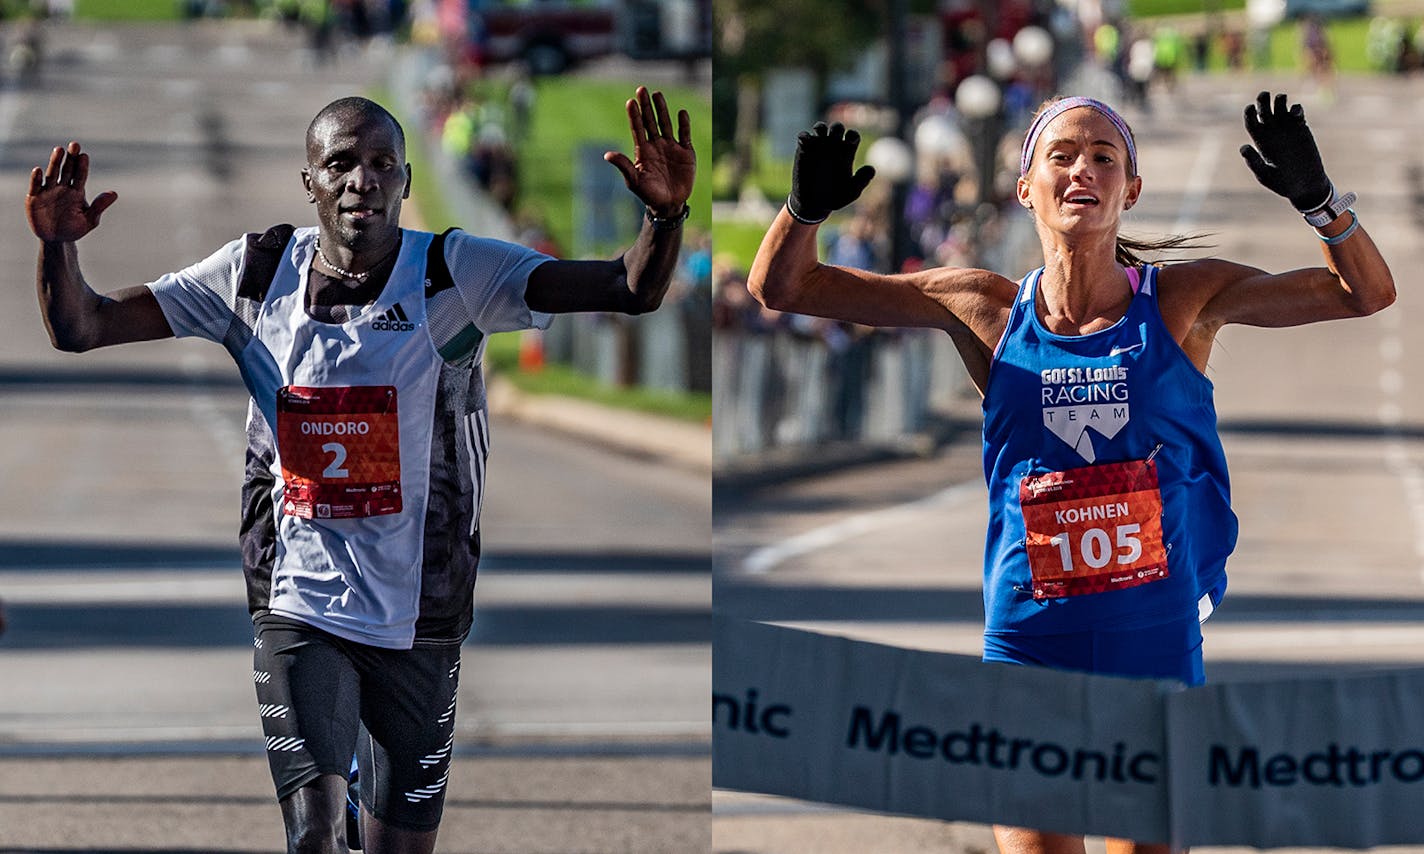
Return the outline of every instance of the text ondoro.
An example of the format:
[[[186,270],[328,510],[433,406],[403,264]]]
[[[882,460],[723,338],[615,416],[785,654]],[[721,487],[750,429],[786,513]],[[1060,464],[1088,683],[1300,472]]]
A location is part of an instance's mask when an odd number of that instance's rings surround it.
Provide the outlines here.
[[[304,435],[330,436],[337,435],[367,435],[370,431],[370,423],[363,421],[341,421],[333,422],[301,421],[300,431]]]
[[[1046,777],[1068,776],[1072,779],[1153,784],[1158,783],[1162,757],[1150,751],[1129,752],[1124,742],[1115,742],[1111,751],[1067,747],[1050,742],[1006,736],[996,729],[972,723],[967,730],[938,733],[925,725],[902,728],[899,714],[892,711],[882,713],[877,724],[871,709],[857,705],[852,711],[846,746],[853,748],[863,745],[866,750],[882,750],[891,756],[899,752],[917,759],[941,758],[953,764],[983,765],[995,769],[1017,770],[1024,767]]]
[[[1236,748],[1234,758],[1232,751],[1221,745],[1211,745],[1209,756],[1209,785],[1259,788],[1265,786],[1292,786],[1300,783],[1340,787],[1351,786],[1358,787],[1392,781],[1410,783],[1424,781],[1424,751],[1417,749],[1363,751],[1355,747],[1344,749],[1332,742],[1324,751],[1312,752],[1300,757],[1282,752],[1262,758],[1255,747]]]

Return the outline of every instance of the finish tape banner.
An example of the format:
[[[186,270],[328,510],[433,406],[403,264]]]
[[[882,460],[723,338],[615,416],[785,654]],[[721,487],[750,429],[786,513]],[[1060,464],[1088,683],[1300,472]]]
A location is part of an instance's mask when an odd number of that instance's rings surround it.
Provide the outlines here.
[[[1189,689],[1168,699],[1173,826],[1178,838],[1201,844],[1243,844],[1257,847],[1324,846],[1356,848],[1424,842],[1424,670],[1410,669],[1342,677],[1226,684]]]
[[[717,617],[713,685],[713,785],[898,814],[1189,845],[1315,846],[1363,847],[1424,841],[1424,670],[1405,670],[1346,677],[1231,684],[1188,689],[1169,681],[1125,679],[981,662],[972,657],[912,650],[756,623]]]
[[[970,657],[904,649],[774,626],[722,618],[716,621],[713,671],[713,785],[929,818],[1029,826],[1063,832],[1091,832],[1164,843],[1169,837],[1164,698],[1174,683],[1119,679],[981,662]]]

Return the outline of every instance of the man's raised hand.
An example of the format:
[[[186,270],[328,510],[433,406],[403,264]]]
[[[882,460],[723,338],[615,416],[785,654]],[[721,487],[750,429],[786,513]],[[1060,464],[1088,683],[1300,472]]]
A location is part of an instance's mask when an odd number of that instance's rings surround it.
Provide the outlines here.
[[[25,204],[27,217],[34,233],[42,241],[56,243],[77,241],[98,226],[101,214],[118,199],[115,191],[102,192],[89,203],[85,198],[85,185],[88,176],[89,160],[77,142],[70,142],[67,147],[54,147],[46,168],[36,167],[32,170]]]
[[[674,218],[680,216],[693,187],[696,169],[696,160],[691,139],[689,115],[686,110],[678,110],[677,134],[675,138],[670,113],[663,92],[650,93],[641,85],[636,91],[636,97],[627,101],[626,108],[633,139],[633,156],[631,160],[621,152],[611,151],[605,153],[604,159],[620,170],[629,189],[659,218]]]

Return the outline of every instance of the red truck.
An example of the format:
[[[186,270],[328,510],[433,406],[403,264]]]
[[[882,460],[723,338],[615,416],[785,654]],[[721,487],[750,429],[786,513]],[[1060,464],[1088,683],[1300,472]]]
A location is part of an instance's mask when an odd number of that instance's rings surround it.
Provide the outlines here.
[[[711,0],[442,0],[440,19],[446,34],[465,46],[465,60],[481,65],[523,61],[534,75],[558,74],[585,60],[620,52],[636,59],[677,59],[710,55],[711,35]]]

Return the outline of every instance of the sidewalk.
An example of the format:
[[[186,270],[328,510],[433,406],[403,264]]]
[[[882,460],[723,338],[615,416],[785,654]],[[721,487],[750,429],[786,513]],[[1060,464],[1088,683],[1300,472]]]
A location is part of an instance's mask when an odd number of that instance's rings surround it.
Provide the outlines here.
[[[505,417],[589,441],[625,454],[710,474],[712,470],[712,446],[710,425],[689,423],[678,419],[614,408],[587,401],[553,395],[536,395],[522,392],[506,379],[496,374],[487,377],[487,394],[491,415]]]

